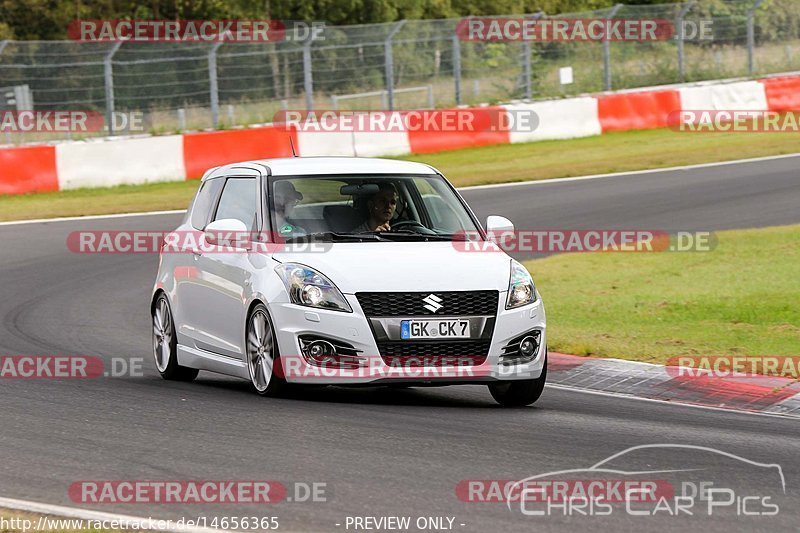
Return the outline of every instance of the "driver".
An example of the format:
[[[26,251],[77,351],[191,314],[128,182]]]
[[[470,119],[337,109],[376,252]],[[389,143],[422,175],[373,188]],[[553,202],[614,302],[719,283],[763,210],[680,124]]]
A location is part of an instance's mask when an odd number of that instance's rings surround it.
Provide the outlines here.
[[[290,181],[286,180],[281,180],[274,183],[273,194],[273,199],[275,208],[276,229],[279,235],[283,236],[291,234],[305,233],[305,230],[293,224],[290,220],[290,215],[294,208],[303,198],[303,194],[298,191]]]
[[[391,182],[383,182],[379,184],[379,190],[368,199],[366,203],[367,207],[367,216],[365,221],[352,231],[356,233],[362,232],[387,231],[391,231],[390,221],[393,217],[395,213],[398,201],[398,193],[396,188]]]

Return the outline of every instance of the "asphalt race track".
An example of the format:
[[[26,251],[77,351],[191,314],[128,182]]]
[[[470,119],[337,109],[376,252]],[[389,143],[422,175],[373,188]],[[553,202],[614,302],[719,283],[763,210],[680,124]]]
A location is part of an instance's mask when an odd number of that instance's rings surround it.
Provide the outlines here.
[[[796,420],[712,410],[591,394],[549,387],[535,407],[509,410],[497,407],[485,387],[414,389],[317,389],[304,391],[293,398],[261,398],[249,392],[247,383],[204,373],[190,385],[161,381],[152,362],[148,303],[158,258],[153,255],[78,255],[65,248],[66,234],[76,230],[167,230],[177,224],[177,214],[0,226],[0,355],[90,355],[144,360],[144,376],[85,380],[3,380],[0,384],[0,496],[75,507],[67,492],[72,483],[83,480],[276,480],[291,488],[295,482],[326,483],[327,502],[284,502],[273,505],[94,505],[93,509],[130,515],[175,518],[199,516],[278,516],[281,530],[346,531],[347,516],[451,516],[457,531],[541,531],[594,528],[622,530],[796,531],[800,490],[800,425]],[[508,216],[520,228],[709,230],[800,223],[800,159],[796,158],[589,180],[469,190],[463,193],[481,218],[493,213]],[[712,516],[642,517],[618,513],[605,517],[526,516],[499,503],[464,503],[455,496],[458,481],[480,479],[514,480],[558,470],[585,468],[631,446],[656,443],[682,444],[711,447],[758,462],[780,464],[786,481],[786,495],[777,516],[742,517],[731,511]],[[774,479],[727,464],[727,473],[754,493],[775,493]],[[654,454],[652,462],[690,460],[689,451]]]

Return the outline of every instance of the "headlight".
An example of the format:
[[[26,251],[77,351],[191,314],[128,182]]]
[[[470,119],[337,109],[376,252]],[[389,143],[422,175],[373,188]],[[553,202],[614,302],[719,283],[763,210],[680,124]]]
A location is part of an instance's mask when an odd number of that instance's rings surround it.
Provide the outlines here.
[[[305,306],[347,312],[353,311],[338,288],[325,276],[313,269],[304,265],[292,263],[280,264],[275,269],[276,273],[280,276],[286,287],[292,303]]]
[[[511,270],[509,287],[506,305],[506,309],[511,309],[526,305],[535,302],[537,298],[536,293],[536,289],[532,278],[524,266],[515,260],[511,260]]]

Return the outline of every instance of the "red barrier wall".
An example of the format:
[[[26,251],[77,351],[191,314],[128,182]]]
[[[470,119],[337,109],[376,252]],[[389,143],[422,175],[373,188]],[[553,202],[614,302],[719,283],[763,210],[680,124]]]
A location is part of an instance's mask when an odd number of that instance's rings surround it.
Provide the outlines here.
[[[186,133],[183,140],[184,158],[187,179],[200,178],[206,170],[212,167],[243,161],[269,158],[288,157],[292,155],[289,139],[291,135],[296,150],[298,146],[296,131],[278,127],[268,126],[247,129],[194,133]]]
[[[669,126],[668,116],[671,112],[681,110],[679,91],[670,90],[659,91],[636,92],[598,96],[599,118],[603,132],[610,131],[624,131],[628,130],[662,128]]]
[[[58,191],[55,146],[31,146],[29,147],[0,148],[0,194],[20,194],[32,192]]]
[[[436,152],[471,147],[498,144],[506,144],[510,142],[510,137],[508,129],[504,124],[505,108],[498,106],[466,109],[432,111],[432,120],[437,126],[433,128],[422,128],[426,131],[408,131],[411,152],[415,154]],[[452,115],[454,111],[472,117],[473,131],[440,131],[448,124],[446,114]],[[458,128],[449,128],[454,130]]]
[[[785,77],[762,79],[761,82],[764,86],[769,110],[776,111],[800,111],[800,77]]]

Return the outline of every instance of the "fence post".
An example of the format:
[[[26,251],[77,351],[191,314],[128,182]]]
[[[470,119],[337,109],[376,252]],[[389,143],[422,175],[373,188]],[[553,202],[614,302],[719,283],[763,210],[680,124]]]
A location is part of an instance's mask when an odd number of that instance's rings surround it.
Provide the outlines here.
[[[685,81],[685,64],[684,41],[684,17],[694,5],[694,0],[690,0],[685,4],[683,5],[676,20],[678,41],[677,44],[679,79],[680,83]]]
[[[384,42],[385,54],[385,79],[388,103],[388,110],[394,110],[394,88],[393,65],[392,40],[395,35],[403,26],[406,22],[406,20],[401,20],[396,23],[387,36]]]
[[[748,59],[748,71],[749,75],[753,75],[754,69],[754,13],[760,6],[764,0],[755,0],[755,2],[747,12],[747,37]]]
[[[219,94],[218,87],[217,64],[217,52],[223,43],[221,40],[220,42],[214,43],[209,52],[208,57],[209,87],[210,104],[212,121],[212,128],[217,128],[219,121]]]
[[[3,40],[1,41],[0,42],[0,53],[1,55],[4,49],[7,45],[9,41],[7,40]]]
[[[115,108],[113,82],[112,58],[122,44],[122,41],[116,41],[104,58],[104,84],[105,92],[106,114],[106,119],[109,137],[113,135],[113,117]]]
[[[452,39],[453,68],[454,82],[454,93],[456,106],[461,105],[461,57],[460,40],[458,35],[454,32]]]
[[[304,83],[304,87],[306,107],[309,111],[313,109],[313,85],[312,68],[311,47],[313,40],[310,36],[303,46],[303,61]]]
[[[606,91],[610,91],[612,87],[611,62],[610,57],[610,41],[606,35],[603,41],[604,80],[604,86]],[[612,19],[623,6],[622,4],[616,4],[605,17],[606,20]]]
[[[532,99],[533,94],[532,85],[531,44],[530,40],[524,40],[523,43],[523,84],[525,88],[525,98],[529,100]],[[543,16],[543,12],[536,12],[532,17],[526,14],[524,18],[528,19],[537,20]]]

